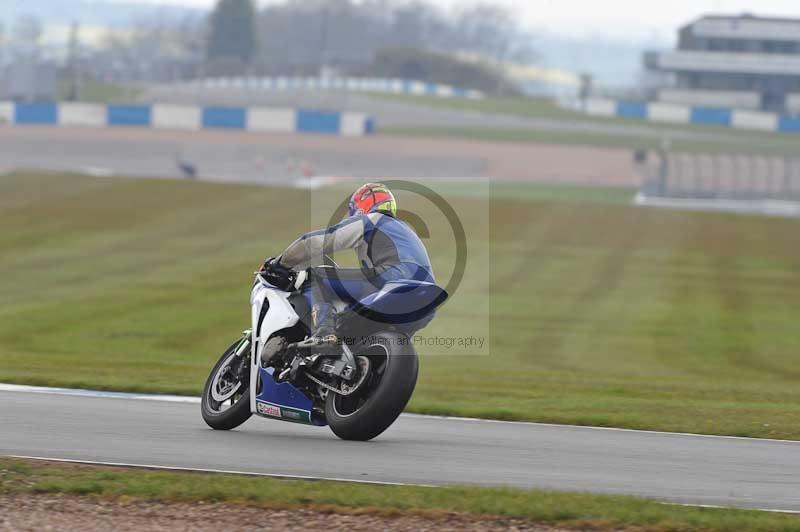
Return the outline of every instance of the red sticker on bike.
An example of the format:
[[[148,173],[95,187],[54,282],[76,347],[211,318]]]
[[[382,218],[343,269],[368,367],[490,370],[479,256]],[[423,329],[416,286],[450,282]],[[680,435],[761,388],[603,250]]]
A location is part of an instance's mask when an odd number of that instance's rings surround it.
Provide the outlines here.
[[[277,406],[271,405],[266,403],[258,402],[257,405],[257,410],[259,414],[275,417],[281,417],[281,409]]]

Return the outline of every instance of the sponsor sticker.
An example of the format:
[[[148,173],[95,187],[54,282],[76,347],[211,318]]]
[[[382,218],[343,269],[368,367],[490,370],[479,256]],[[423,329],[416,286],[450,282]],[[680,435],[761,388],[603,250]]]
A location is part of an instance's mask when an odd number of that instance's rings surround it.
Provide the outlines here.
[[[286,409],[282,409],[281,412],[282,417],[289,419],[300,420],[304,418],[303,413],[297,411]]]
[[[261,415],[284,419],[289,421],[293,421],[305,423],[310,423],[311,421],[310,412],[304,410],[294,409],[279,406],[264,402],[258,401],[257,404],[257,412]]]
[[[257,410],[259,414],[275,417],[281,417],[281,409],[277,406],[276,406],[261,402],[257,402]]]
[[[311,421],[310,412],[303,410],[299,410],[287,408],[281,408],[281,414],[283,418],[288,420],[295,421],[303,423],[310,423]]]

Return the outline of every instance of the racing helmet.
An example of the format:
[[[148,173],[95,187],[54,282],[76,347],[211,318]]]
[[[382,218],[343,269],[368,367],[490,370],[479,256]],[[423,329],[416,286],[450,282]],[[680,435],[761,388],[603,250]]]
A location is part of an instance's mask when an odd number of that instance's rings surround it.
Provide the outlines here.
[[[349,203],[349,216],[353,216],[357,214],[366,214],[379,212],[396,218],[397,211],[397,207],[395,198],[391,191],[384,184],[367,183],[356,190],[351,197]]]

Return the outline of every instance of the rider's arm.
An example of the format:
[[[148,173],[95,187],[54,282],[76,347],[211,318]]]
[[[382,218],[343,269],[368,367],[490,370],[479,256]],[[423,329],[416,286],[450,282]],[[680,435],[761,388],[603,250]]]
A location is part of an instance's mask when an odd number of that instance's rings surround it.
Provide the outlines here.
[[[280,264],[293,269],[301,269],[322,263],[324,255],[331,255],[340,251],[356,248],[364,239],[364,215],[357,215],[348,218],[334,226],[305,234],[292,243],[279,257]]]

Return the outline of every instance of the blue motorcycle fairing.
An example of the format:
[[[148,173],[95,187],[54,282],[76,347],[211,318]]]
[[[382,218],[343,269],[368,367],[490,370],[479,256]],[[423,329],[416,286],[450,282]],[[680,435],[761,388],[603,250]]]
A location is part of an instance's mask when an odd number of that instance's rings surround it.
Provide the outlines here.
[[[291,384],[287,382],[277,383],[273,377],[274,368],[259,368],[259,375],[261,383],[261,390],[256,397],[256,413],[264,417],[299,423],[321,426],[327,425],[323,421],[312,415],[313,401]]]

